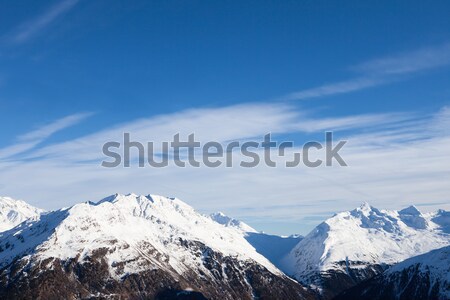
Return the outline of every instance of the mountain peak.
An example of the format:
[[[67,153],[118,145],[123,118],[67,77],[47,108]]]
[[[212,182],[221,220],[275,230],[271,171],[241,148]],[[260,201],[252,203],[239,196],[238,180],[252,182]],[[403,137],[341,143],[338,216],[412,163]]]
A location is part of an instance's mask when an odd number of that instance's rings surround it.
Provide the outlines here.
[[[399,214],[408,215],[418,216],[422,214],[421,213],[417,208],[416,206],[412,205],[399,211]]]
[[[160,203],[164,202],[169,203],[175,202],[185,206],[191,208],[190,206],[180,200],[176,198],[162,196],[150,194],[146,195],[140,195],[133,193],[123,194],[117,193],[106,197],[99,201],[94,204],[99,205],[108,202],[113,204],[118,202],[123,203],[138,203],[147,202],[156,203],[156,202]]]
[[[247,224],[239,220],[230,217],[226,215],[222,212],[218,212],[210,214],[210,218],[216,222],[227,227],[231,227],[239,230],[243,232],[257,232],[256,230]]]
[[[110,202],[112,203],[123,199],[127,200],[131,200],[135,199],[139,197],[145,197],[134,193],[130,193],[126,194],[115,193],[115,194],[108,196],[104,198],[97,202],[97,204],[100,204],[106,202]]]
[[[412,205],[402,210],[398,211],[399,217],[406,225],[412,228],[419,229],[425,229],[429,226],[428,222],[424,216],[422,214],[415,206]]]
[[[0,232],[8,230],[14,227],[27,219],[31,218],[35,218],[45,211],[36,208],[21,200],[16,200],[12,198],[8,197],[0,197]]]
[[[29,204],[22,200],[17,200],[10,197],[4,196],[0,196],[0,204],[2,207],[7,206],[29,206]]]
[[[368,202],[364,201],[365,202],[362,202],[360,206],[358,208],[362,211],[369,211],[373,208],[372,207]]]
[[[365,201],[361,203],[360,208],[363,209],[369,209],[371,207],[370,204],[366,201]]]
[[[353,216],[359,218],[364,217],[368,217],[372,214],[378,214],[380,213],[379,210],[370,205],[368,202],[362,202],[358,207],[346,213],[350,213]]]

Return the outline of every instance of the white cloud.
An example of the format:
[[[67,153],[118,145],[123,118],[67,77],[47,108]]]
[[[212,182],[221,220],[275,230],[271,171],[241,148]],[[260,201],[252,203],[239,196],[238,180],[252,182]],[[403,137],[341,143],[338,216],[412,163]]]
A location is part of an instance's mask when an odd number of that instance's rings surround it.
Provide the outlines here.
[[[361,64],[353,68],[356,70],[363,73],[387,75],[396,74],[406,74],[443,66],[450,64],[450,43],[439,46],[425,48],[395,56],[372,60]]]
[[[417,73],[426,70],[450,65],[450,43],[439,46],[430,47],[404,53],[399,55],[371,60],[360,64],[350,69],[362,74],[358,77],[343,81],[332,83],[327,83],[317,87],[309,88],[296,92],[290,93],[277,99],[279,100],[302,100],[330,96],[353,92],[407,79],[405,75]]]
[[[40,148],[33,160],[21,160],[0,162],[0,194],[9,195],[27,200],[45,208],[56,208],[87,200],[95,200],[116,192],[154,193],[178,197],[204,212],[220,210],[242,217],[249,222],[291,222],[299,225],[291,230],[304,232],[320,221],[308,217],[328,215],[332,212],[353,208],[363,201],[369,201],[372,205],[382,208],[398,208],[418,202],[427,210],[439,208],[450,209],[448,200],[450,173],[450,134],[440,129],[450,118],[445,109],[433,116],[419,116],[415,114],[354,115],[341,118],[321,118],[286,105],[264,105],[253,104],[218,108],[196,109],[134,121],[70,141]],[[144,142],[169,140],[181,129],[184,137],[193,131],[201,141],[216,140],[222,142],[235,139],[240,140],[261,136],[270,131],[288,134],[300,132],[317,132],[334,128],[351,129],[347,135],[345,130],[337,133],[348,142],[342,154],[349,167],[291,168],[272,168],[261,166],[252,169],[236,168],[182,168],[170,167],[161,169],[132,167],[109,169],[100,167],[102,144],[110,139],[119,139],[124,131],[130,132],[135,139]],[[437,206],[432,203],[448,203]]]
[[[340,130],[353,129],[363,127],[374,130],[382,126],[396,126],[414,118],[415,115],[403,113],[388,113],[386,114],[364,114],[353,116],[313,119],[305,119],[298,123],[296,128],[305,132],[313,132],[331,130]]]
[[[166,115],[161,115],[145,119],[136,120],[128,123],[117,125],[111,128],[68,142],[43,148],[33,153],[33,157],[58,157],[73,161],[88,160],[102,158],[101,147],[107,141],[123,141],[123,132],[129,132],[132,140],[144,142],[153,141],[157,147],[164,141],[171,141],[176,133],[180,133],[180,136],[185,137],[193,132],[198,140],[211,140],[222,142],[229,140],[242,139],[253,137],[259,137],[268,132],[283,132],[292,124],[301,117],[301,112],[293,110],[291,106],[286,105],[260,104],[247,104],[216,108],[193,109]]]
[[[301,100],[321,97],[340,94],[347,93],[364,89],[376,86],[381,84],[385,82],[385,80],[374,78],[362,77],[340,82],[321,85],[321,86],[303,90],[297,92],[291,93],[280,98],[277,100]]]
[[[92,115],[92,113],[79,113],[62,118],[51,123],[43,126],[35,130],[20,136],[17,139],[18,142],[16,144],[0,149],[0,159],[5,159],[32,149],[38,145],[53,134],[66,128],[75,125],[83,120],[88,117]]]
[[[47,27],[59,17],[74,7],[79,0],[65,0],[59,2],[50,8],[40,15],[33,19],[26,22],[21,25],[14,31],[12,33],[10,37],[10,41],[17,44],[26,42],[35,36]]]
[[[19,141],[27,141],[42,140],[49,137],[56,132],[66,128],[74,125],[80,122],[86,118],[92,115],[92,113],[79,113],[64,117],[49,124],[41,127],[35,130],[20,136],[18,138]]]

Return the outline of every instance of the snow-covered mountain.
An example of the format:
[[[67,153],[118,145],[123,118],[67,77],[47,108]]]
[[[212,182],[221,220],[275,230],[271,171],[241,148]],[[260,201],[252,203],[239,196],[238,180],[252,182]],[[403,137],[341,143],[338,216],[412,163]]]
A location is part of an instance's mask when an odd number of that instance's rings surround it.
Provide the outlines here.
[[[44,211],[30,205],[23,201],[19,200],[15,200],[11,198],[7,197],[0,197],[0,232],[8,230],[14,227],[24,221],[31,218],[31,219],[36,218]]]
[[[244,237],[256,250],[259,253],[265,257],[278,268],[282,267],[282,260],[300,241],[303,237],[299,235],[282,236],[267,234],[263,232],[259,232],[247,224],[239,220],[229,217],[221,212],[210,214],[211,219],[212,219],[218,223],[224,225],[225,227],[232,228],[242,233]]]
[[[36,220],[29,220],[10,230],[0,233],[0,298],[66,298],[140,298],[173,299],[177,295],[195,294],[210,299],[311,299],[312,295],[299,284],[286,276],[250,245],[239,231],[224,226],[196,212],[193,208],[179,200],[154,195],[142,196],[132,194],[111,196],[97,203],[88,202],[42,215]]]
[[[336,299],[349,300],[355,299],[362,300],[406,300],[411,299],[434,300],[443,300],[450,299],[450,245],[406,260],[393,266],[383,273],[348,290],[339,295]]]
[[[391,211],[379,210],[365,203],[356,209],[337,214],[319,225],[301,241],[295,247],[283,261],[282,269],[288,274],[292,275],[301,282],[312,287],[322,293],[324,298],[330,298],[362,281],[382,272],[389,266],[406,259],[450,244],[450,236],[446,227],[449,221],[447,212],[442,211],[432,214],[423,214],[414,206],[398,211]]]
[[[210,218],[216,222],[227,227],[236,229],[244,233],[252,232],[256,233],[258,231],[253,228],[247,224],[239,220],[230,217],[221,212],[216,212],[218,213],[214,213],[210,214]]]
[[[429,214],[428,216],[431,220],[434,223],[438,225],[443,232],[448,233],[450,234],[450,211],[446,211],[441,209],[437,211],[437,212]]]
[[[115,194],[96,203],[87,202],[45,214],[22,201],[0,198],[0,205],[5,231],[0,233],[0,299],[31,298],[107,298],[196,299],[311,299],[315,297],[302,283],[321,293],[321,298],[329,299],[348,289],[347,299],[359,299],[358,294],[365,291],[375,292],[388,285],[380,299],[389,299],[392,291],[403,291],[404,297],[422,297],[425,290],[434,299],[438,295],[448,297],[449,281],[448,277],[450,234],[450,213],[442,210],[424,215],[414,206],[398,211],[377,210],[366,203],[354,210],[340,213],[325,221],[304,238],[298,236],[282,237],[258,232],[249,225],[220,213],[205,216],[198,213],[191,207],[178,199],[152,195],[146,196]],[[398,263],[406,259],[441,247],[445,248]],[[300,284],[287,277],[280,269],[296,278]]]

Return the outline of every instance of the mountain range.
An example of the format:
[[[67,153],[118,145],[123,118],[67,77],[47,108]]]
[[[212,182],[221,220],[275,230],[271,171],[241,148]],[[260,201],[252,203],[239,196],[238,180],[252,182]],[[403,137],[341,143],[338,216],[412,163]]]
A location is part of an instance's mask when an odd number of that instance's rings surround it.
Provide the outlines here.
[[[86,202],[48,213],[12,198],[0,198],[0,291],[0,299],[262,299],[448,299],[450,294],[449,277],[450,213],[441,209],[434,213],[423,214],[414,206],[398,211],[379,210],[366,203],[353,210],[339,213],[324,221],[304,237],[296,235],[284,237],[263,233],[240,221],[219,212],[208,216],[199,213],[179,199],[153,195],[143,196],[133,194],[123,195],[115,194],[95,203]]]
[[[379,210],[364,202],[360,207],[350,211],[339,213],[320,224],[294,247],[290,253],[283,260],[284,264],[281,269],[294,277],[300,282],[316,290],[326,299],[331,299],[342,291],[385,271],[388,267],[411,257],[445,246],[449,244],[448,224],[449,214],[441,209],[437,213],[423,214],[415,207],[411,206],[399,211]]]
[[[38,218],[26,221],[11,229],[0,234],[0,299],[161,299],[182,299],[187,297],[199,299],[314,299],[313,294],[283,273],[252,247],[245,239],[240,231],[232,227],[228,228],[197,212],[192,207],[177,199],[152,195],[141,196],[131,194],[110,196],[96,203],[88,202],[77,204],[69,208],[42,214]]]

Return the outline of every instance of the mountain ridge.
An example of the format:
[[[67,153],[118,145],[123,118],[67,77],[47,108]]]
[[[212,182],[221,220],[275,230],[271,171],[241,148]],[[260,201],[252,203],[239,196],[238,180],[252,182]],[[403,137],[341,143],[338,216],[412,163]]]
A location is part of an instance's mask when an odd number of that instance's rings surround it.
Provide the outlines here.
[[[336,297],[336,300],[362,300],[427,299],[445,300],[450,298],[450,245],[442,248],[436,249],[421,255],[415,256],[392,266],[384,272],[345,291]]]
[[[119,298],[148,298],[157,299],[161,293],[166,294],[174,290],[198,292],[207,299],[252,299],[257,296],[275,299],[313,299],[312,294],[299,284],[288,277],[254,249],[238,231],[224,226],[197,212],[190,206],[178,199],[153,195],[143,196],[131,194],[110,196],[96,203],[86,202],[42,215],[36,220],[29,220],[8,231],[0,233],[0,298],[16,299],[23,295],[39,295],[43,298],[91,298],[115,295]],[[45,283],[55,281],[59,284],[51,285]]]
[[[11,203],[29,207],[38,213],[16,221],[24,221],[0,233],[0,287],[0,297],[18,297],[22,285],[37,284],[25,274],[46,274],[48,280],[56,280],[60,277],[71,288],[66,296],[71,297],[80,289],[84,295],[107,295],[112,292],[122,296],[150,296],[156,299],[169,299],[177,294],[193,297],[219,299],[220,291],[226,291],[225,299],[270,295],[273,299],[310,298],[317,292],[324,299],[330,299],[383,274],[406,259],[449,244],[450,213],[444,210],[424,214],[413,205],[397,211],[380,210],[365,202],[355,209],[338,213],[321,223],[305,237],[297,236],[281,237],[260,232],[243,222],[221,213],[215,213],[208,216],[199,213],[181,200],[155,195],[115,194],[94,202],[89,201],[51,212],[35,209],[24,202],[2,197]],[[144,284],[142,279],[158,284],[159,276],[164,290],[140,289],[134,295],[131,286]],[[272,281],[279,291],[263,284],[265,280]],[[101,282],[92,287],[87,279]],[[26,290],[30,293],[42,293],[42,290]],[[284,274],[294,277],[300,284],[293,281]],[[283,288],[288,285],[293,294]],[[213,281],[213,287],[204,284]],[[6,285],[17,289],[5,289]],[[192,291],[189,282],[194,282]],[[88,268],[93,267],[94,275]]]
[[[382,272],[391,265],[395,264],[408,258],[450,244],[450,239],[444,227],[432,221],[438,214],[443,215],[443,211],[429,214],[422,214],[416,207],[411,206],[399,211],[380,210],[371,206],[367,203],[363,203],[359,208],[339,213],[321,223],[306,236],[283,260],[283,264],[280,268],[286,273],[321,293],[324,298],[328,299],[334,297],[343,290],[351,287]],[[445,218],[441,223],[447,223]]]

